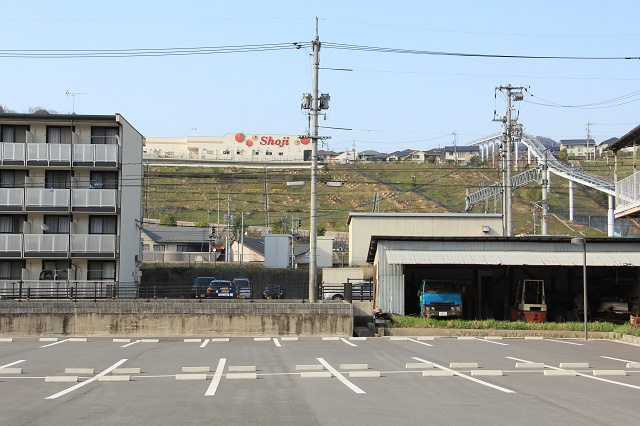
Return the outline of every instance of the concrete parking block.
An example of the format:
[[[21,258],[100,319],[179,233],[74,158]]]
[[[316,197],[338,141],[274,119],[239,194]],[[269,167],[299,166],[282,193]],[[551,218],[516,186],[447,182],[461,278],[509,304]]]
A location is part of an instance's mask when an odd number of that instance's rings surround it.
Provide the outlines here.
[[[389,340],[392,341],[405,341],[409,339],[411,337],[405,336],[390,336]]]
[[[366,341],[367,339],[367,337],[361,337],[355,336],[353,337],[349,337],[349,341]]]
[[[340,370],[367,370],[368,368],[368,364],[340,364]]]
[[[13,338],[0,338],[0,342],[12,342],[13,340]]]
[[[540,369],[544,368],[544,363],[537,363],[529,362],[531,363],[523,362],[517,362],[515,366],[517,368],[531,368]]]
[[[623,370],[593,370],[592,372],[593,376],[626,376],[626,372]]]
[[[120,375],[116,376],[110,375],[106,375],[98,377],[98,381],[101,382],[126,382],[130,381],[131,377],[130,375]]]
[[[76,337],[72,338],[69,338],[69,342],[87,342],[88,340],[89,339],[85,337],[83,338]]]
[[[589,363],[584,363],[586,362],[580,363],[581,362],[576,362],[574,363],[560,363],[559,366],[561,368],[567,368],[571,369],[582,368],[589,368]]]
[[[254,341],[257,342],[271,341],[272,340],[271,337],[254,337]]]
[[[256,370],[256,366],[229,366],[228,369],[229,372],[255,372]]]
[[[226,375],[226,379],[231,379],[229,380],[238,379],[257,379],[257,373],[227,373]]]
[[[543,340],[543,337],[541,336],[525,336],[525,340]]]
[[[298,341],[299,339],[299,337],[297,336],[284,336],[279,339],[282,341]]]
[[[416,340],[421,341],[426,341],[435,340],[436,337],[434,336],[418,336]]]
[[[46,376],[45,378],[45,382],[50,383],[59,383],[78,382],[78,376]]]
[[[323,336],[322,339],[324,341],[339,341],[340,338],[337,336]]]
[[[626,368],[640,368],[640,362],[630,362],[626,364]]]
[[[141,372],[141,368],[117,368],[112,371],[112,374],[116,375],[121,374],[140,374]]]
[[[231,340],[227,337],[223,338],[211,338],[210,340],[212,343],[217,342],[228,342]]]
[[[182,367],[182,372],[185,373],[206,373],[210,372],[210,367],[206,366],[207,367]]]
[[[503,376],[503,374],[502,370],[475,370],[471,371],[471,376]]]
[[[324,366],[321,364],[314,364],[310,365],[296,365],[296,370],[299,371],[312,371],[323,370]]]
[[[504,338],[501,336],[485,336],[484,339],[487,340],[501,340]]]
[[[0,374],[22,374],[22,368],[8,367],[4,367],[6,368],[0,368]]]
[[[473,336],[458,336],[457,340],[474,340],[477,339]]]
[[[94,368],[65,368],[65,374],[88,374],[92,375],[96,373]]]
[[[380,376],[380,371],[375,371],[369,370],[367,371],[353,371],[349,372],[349,377],[352,378],[372,378],[374,377],[379,378]]]
[[[425,362],[420,362],[416,363],[406,363],[406,369],[421,369],[434,368],[434,367],[433,363]]]
[[[301,378],[330,378],[332,377],[332,373],[328,371],[304,371],[302,372],[301,373]]]
[[[184,343],[201,343],[202,341],[202,339],[198,338],[185,338],[184,341]]]
[[[141,339],[141,343],[159,343],[159,339],[151,339],[147,338],[149,339]]]
[[[38,339],[40,340],[38,341],[43,342],[57,342],[58,340],[58,338],[56,337],[42,337]]]
[[[547,376],[576,376],[577,374],[575,370],[544,370],[544,375]]]
[[[113,343],[130,343],[131,341],[131,339],[125,338],[114,338],[113,341]]]
[[[205,380],[207,379],[207,375],[206,373],[202,373],[200,374],[176,374],[175,378],[177,379],[175,380]]]
[[[454,372],[453,371],[443,370],[424,370],[422,373],[423,377],[428,377],[426,376],[433,377],[450,377],[454,376]]]
[[[453,362],[451,363],[450,364],[450,368],[478,368],[478,363],[474,363],[466,362],[468,363],[462,362]]]

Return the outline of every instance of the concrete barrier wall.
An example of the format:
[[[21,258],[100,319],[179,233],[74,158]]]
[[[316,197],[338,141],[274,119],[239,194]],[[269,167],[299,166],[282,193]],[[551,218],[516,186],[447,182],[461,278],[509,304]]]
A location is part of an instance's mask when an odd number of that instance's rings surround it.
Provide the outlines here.
[[[7,336],[201,336],[275,336],[288,335],[305,336],[312,335],[335,336],[353,336],[353,307],[347,303],[295,303],[280,301],[257,302],[216,300],[212,301],[151,301],[125,300],[89,302],[55,301],[32,301],[0,301],[0,335]]]

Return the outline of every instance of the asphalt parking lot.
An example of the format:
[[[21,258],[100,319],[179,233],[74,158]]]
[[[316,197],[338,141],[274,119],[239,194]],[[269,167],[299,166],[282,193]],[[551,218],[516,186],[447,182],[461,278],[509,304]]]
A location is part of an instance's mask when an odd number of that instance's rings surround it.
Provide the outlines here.
[[[4,424],[18,425],[59,424],[219,424],[228,423],[293,425],[306,424],[482,424],[624,424],[635,415],[640,397],[640,346],[605,340],[462,338],[389,337],[365,338],[278,337],[274,338],[125,339],[99,338],[44,339],[15,337],[0,340],[0,407]]]

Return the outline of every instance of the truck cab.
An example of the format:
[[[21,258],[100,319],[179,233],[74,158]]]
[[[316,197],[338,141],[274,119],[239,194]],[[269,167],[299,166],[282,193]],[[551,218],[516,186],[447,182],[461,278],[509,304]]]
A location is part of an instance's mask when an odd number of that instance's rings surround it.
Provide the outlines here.
[[[425,317],[452,318],[459,318],[462,314],[462,296],[460,286],[456,281],[450,280],[437,280],[423,279],[419,291],[420,308],[421,316]]]

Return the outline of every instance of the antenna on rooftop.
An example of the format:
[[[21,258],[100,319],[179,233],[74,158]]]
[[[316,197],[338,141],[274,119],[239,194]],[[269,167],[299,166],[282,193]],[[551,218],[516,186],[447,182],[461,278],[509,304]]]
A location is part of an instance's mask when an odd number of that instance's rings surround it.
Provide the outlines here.
[[[87,94],[88,93],[78,92],[70,92],[70,90],[67,90],[66,93],[67,96],[72,96],[72,114],[75,114],[75,96]]]

